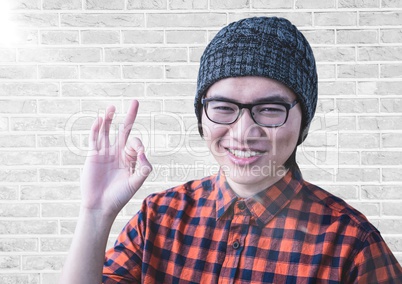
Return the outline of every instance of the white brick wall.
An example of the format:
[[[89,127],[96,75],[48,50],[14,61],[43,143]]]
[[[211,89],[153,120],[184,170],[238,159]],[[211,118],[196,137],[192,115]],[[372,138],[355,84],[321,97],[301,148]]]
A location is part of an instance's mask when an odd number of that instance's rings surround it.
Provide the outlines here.
[[[115,104],[120,114],[125,112],[131,98],[140,99],[141,109],[134,132],[143,139],[155,169],[150,178],[120,215],[112,230],[109,245],[146,195],[192,178],[204,176],[217,168],[198,135],[192,108],[199,58],[207,43],[221,27],[230,22],[248,16],[271,15],[287,17],[300,28],[312,44],[318,64],[320,82],[318,111],[308,139],[300,149],[298,156],[305,178],[320,185],[343,198],[367,215],[380,230],[398,259],[402,261],[402,1],[392,0],[154,0],[1,0],[0,7],[0,245],[0,283],[55,283],[67,252],[75,225],[80,200],[79,183],[88,130],[94,116],[109,104]],[[13,36],[7,37],[9,30]]]

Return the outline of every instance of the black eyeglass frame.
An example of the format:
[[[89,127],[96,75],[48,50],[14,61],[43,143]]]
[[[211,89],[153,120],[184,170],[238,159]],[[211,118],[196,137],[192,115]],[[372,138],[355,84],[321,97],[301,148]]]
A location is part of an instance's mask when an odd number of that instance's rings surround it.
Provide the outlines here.
[[[251,117],[256,124],[263,127],[272,128],[276,128],[284,125],[287,121],[289,113],[289,110],[299,103],[299,99],[294,100],[292,103],[273,101],[269,101],[269,100],[262,102],[250,104],[244,104],[228,99],[205,98],[201,100],[201,104],[203,105],[207,118],[211,121],[218,124],[225,125],[229,125],[235,123],[238,119],[242,113],[242,109],[248,109],[250,113]],[[254,117],[252,110],[253,107],[260,105],[264,105],[265,104],[274,104],[283,106],[286,110],[286,117],[283,123],[274,125],[265,125],[257,122]],[[239,109],[237,116],[232,122],[224,123],[217,122],[211,119],[208,114],[207,109],[207,104],[212,101],[227,102],[236,105]]]

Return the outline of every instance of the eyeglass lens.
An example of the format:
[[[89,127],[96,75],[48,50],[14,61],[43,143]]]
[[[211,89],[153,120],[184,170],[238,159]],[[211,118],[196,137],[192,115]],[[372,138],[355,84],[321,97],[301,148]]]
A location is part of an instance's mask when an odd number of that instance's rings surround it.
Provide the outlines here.
[[[259,104],[252,107],[252,111],[251,115],[258,124],[269,126],[273,126],[282,125],[286,121],[287,115],[287,109],[284,105],[272,103],[268,103],[264,104]],[[230,102],[220,101],[209,101],[207,104],[206,111],[209,119],[217,123],[226,124],[232,123],[237,120],[240,114],[240,108],[235,104]]]

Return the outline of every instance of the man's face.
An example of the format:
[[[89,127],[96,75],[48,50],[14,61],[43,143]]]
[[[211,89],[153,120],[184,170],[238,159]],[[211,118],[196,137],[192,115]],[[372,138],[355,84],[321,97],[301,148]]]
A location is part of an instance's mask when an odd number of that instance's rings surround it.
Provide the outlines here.
[[[245,108],[237,121],[229,125],[216,124],[208,119],[204,108],[202,116],[204,138],[211,152],[225,173],[226,178],[235,192],[240,195],[252,195],[266,188],[281,178],[285,172],[283,165],[293,152],[296,147],[299,135],[302,115],[299,103],[289,110],[288,118],[285,124],[276,128],[270,128],[257,125],[253,120],[249,111]],[[246,104],[267,100],[281,101],[289,104],[296,100],[296,96],[289,88],[275,80],[261,77],[253,77],[239,77],[223,79],[213,84],[206,93],[206,98],[218,98],[229,99],[236,102]]]

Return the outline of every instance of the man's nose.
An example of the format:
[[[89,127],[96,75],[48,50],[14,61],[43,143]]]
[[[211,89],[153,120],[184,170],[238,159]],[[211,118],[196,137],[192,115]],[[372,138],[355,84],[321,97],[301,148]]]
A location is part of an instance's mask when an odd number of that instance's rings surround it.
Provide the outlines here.
[[[260,128],[254,121],[249,110],[245,109],[242,109],[239,117],[236,122],[232,125],[231,130],[233,132],[232,135],[239,141],[246,141],[250,139],[255,138],[261,137]]]

